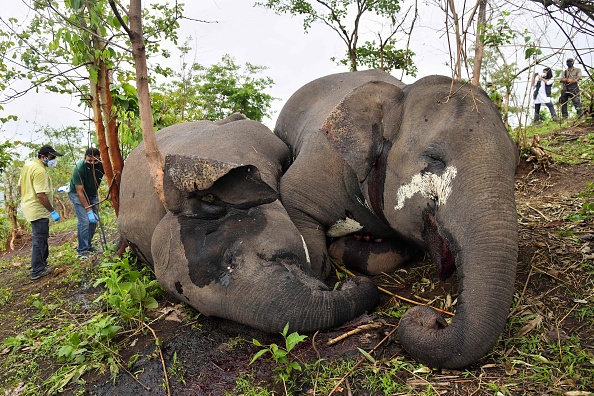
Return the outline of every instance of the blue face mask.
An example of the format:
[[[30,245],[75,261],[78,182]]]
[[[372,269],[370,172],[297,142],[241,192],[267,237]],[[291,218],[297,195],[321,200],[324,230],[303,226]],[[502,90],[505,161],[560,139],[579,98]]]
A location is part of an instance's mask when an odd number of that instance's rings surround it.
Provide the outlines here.
[[[567,66],[571,68],[572,66],[573,68],[573,62],[567,62],[567,64],[566,62]]]

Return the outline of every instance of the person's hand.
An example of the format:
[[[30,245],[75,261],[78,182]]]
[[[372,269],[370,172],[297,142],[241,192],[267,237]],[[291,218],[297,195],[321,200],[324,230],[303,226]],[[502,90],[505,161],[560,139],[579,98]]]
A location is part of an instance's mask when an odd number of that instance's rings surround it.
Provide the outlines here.
[[[60,216],[59,213],[54,210],[50,214],[53,220],[54,221],[56,222],[60,220]]]
[[[92,211],[87,212],[88,218],[90,223],[96,223],[98,219],[97,215],[91,210]]]

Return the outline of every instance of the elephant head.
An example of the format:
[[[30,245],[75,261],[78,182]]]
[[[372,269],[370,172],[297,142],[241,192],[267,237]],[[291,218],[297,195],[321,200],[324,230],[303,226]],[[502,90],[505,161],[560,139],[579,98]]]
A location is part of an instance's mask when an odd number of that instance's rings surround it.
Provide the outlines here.
[[[296,159],[288,172],[292,183],[315,159],[317,168],[340,167],[345,170],[342,179],[351,181],[333,198],[342,208],[325,218],[317,214],[311,217],[328,233],[335,225],[348,220],[357,225],[337,236],[350,239],[353,232],[372,235],[371,239],[394,240],[393,246],[411,245],[429,252],[437,266],[439,276],[444,280],[456,270],[459,286],[457,313],[449,325],[434,309],[426,307],[410,309],[399,322],[399,334],[402,345],[415,359],[428,365],[449,368],[463,367],[475,362],[488,352],[502,332],[513,297],[517,252],[517,223],[514,198],[514,176],[517,163],[517,151],[502,122],[497,109],[481,89],[440,76],[427,77],[405,87],[387,74],[377,71],[366,71],[328,76],[305,86],[289,101],[281,113],[275,131],[292,149]],[[370,243],[361,257],[373,259],[374,272],[380,272],[376,266],[388,260],[402,261],[410,256],[405,254],[392,258],[398,250],[385,251],[385,246]],[[283,191],[281,182],[281,198],[291,217],[298,217],[310,205],[292,201],[293,190]],[[347,242],[335,249],[343,255],[359,243]],[[293,221],[307,229],[314,227],[301,217]],[[357,268],[365,270],[367,263],[358,263]],[[385,264],[384,270],[392,270],[395,265]],[[311,201],[316,201],[319,194],[310,194]],[[320,184],[331,185],[331,181],[324,179]],[[323,156],[309,153],[323,150]],[[352,203],[359,200],[359,208]]]
[[[377,289],[369,279],[360,278],[344,283],[339,290],[331,290],[323,282],[308,275],[309,260],[307,246],[278,199],[278,181],[289,160],[289,151],[285,144],[263,125],[251,120],[232,120],[216,124],[206,121],[174,125],[157,133],[158,147],[165,157],[164,174],[164,188],[167,209],[161,211],[146,170],[143,146],[139,146],[128,157],[122,178],[121,205],[119,224],[120,232],[153,264],[157,278],[166,291],[192,306],[204,314],[232,320],[269,332],[280,332],[288,322],[293,331],[308,332],[339,325],[374,307],[378,299]],[[153,212],[153,216],[142,218],[137,215]],[[139,239],[149,236],[149,242]]]

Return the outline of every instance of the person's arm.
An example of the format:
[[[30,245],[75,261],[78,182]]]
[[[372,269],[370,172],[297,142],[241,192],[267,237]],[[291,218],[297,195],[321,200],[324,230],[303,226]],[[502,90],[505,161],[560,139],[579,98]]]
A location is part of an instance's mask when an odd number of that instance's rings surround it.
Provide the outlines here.
[[[42,193],[38,193],[36,194],[38,199],[43,206],[51,213],[52,212],[54,212],[54,208],[46,194],[44,192]]]
[[[93,209],[88,201],[84,191],[84,187],[81,185],[75,185],[76,192],[79,199],[81,203],[87,212],[91,211]]]

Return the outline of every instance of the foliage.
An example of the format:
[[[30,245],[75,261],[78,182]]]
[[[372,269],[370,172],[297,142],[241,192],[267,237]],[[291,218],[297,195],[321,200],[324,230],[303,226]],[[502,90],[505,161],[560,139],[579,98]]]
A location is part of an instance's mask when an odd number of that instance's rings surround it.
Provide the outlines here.
[[[361,46],[357,47],[356,51],[358,63],[374,69],[380,69],[389,72],[392,70],[402,69],[408,75],[416,77],[417,68],[412,59],[415,53],[409,50],[396,49],[396,40],[391,39],[388,44],[376,43],[376,41],[367,41]],[[348,57],[337,62],[348,66],[349,62]]]
[[[246,63],[242,68],[230,55],[224,55],[219,63],[207,67],[196,63],[189,65],[184,62],[182,71],[174,75],[175,80],[156,89],[157,93],[153,93],[153,106],[155,114],[155,123],[159,128],[179,122],[199,120],[199,119],[218,120],[224,118],[235,112],[241,112],[251,119],[259,121],[270,116],[270,108],[274,97],[264,92],[274,84],[271,78],[260,76],[266,67]],[[181,47],[182,51],[188,52],[190,47]]]
[[[160,285],[149,272],[148,268],[144,266],[140,269],[136,269],[133,265],[137,262],[129,254],[122,258],[113,261],[107,260],[101,264],[102,276],[95,281],[94,288],[102,284],[105,288],[105,292],[95,300],[96,303],[102,301],[106,303],[107,307],[112,309],[125,321],[130,321],[136,319],[144,320],[144,310],[148,308],[157,308],[158,304],[155,297],[161,295],[163,291]]]
[[[347,46],[346,58],[338,62],[349,66],[351,70],[356,71],[360,63],[368,66],[373,65],[383,65],[385,71],[397,67],[402,68],[409,74],[413,75],[417,71],[411,68],[411,57],[415,54],[407,50],[396,50],[394,36],[401,28],[404,23],[396,18],[401,10],[401,2],[396,0],[318,0],[314,2],[303,0],[267,0],[256,4],[270,9],[279,14],[288,14],[302,17],[304,30],[308,31],[314,22],[324,24],[334,31]],[[376,33],[380,40],[378,44],[374,41],[367,41],[360,50],[357,43],[361,28],[360,24],[364,20],[363,16],[379,21],[383,24],[389,26],[386,40],[381,40],[381,32]],[[363,59],[358,58],[362,55]]]
[[[78,93],[89,94],[88,79],[97,81],[97,59],[104,61],[109,68],[117,68],[120,72],[120,77],[127,81],[132,79],[132,59],[126,42],[119,33],[121,26],[111,9],[107,0],[100,0],[89,3],[77,0],[58,2],[44,0],[33,3],[35,14],[27,26],[17,34],[18,39],[11,55],[22,67],[13,67],[7,71],[7,81],[27,78],[36,89],[41,86],[52,92],[72,94]],[[161,47],[165,40],[177,41],[177,21],[183,10],[183,4],[176,3],[175,7],[168,4],[153,4],[145,9],[144,19],[147,47],[147,53],[159,53],[163,56],[168,56],[169,52]],[[154,68],[157,72],[166,70],[161,68]],[[83,98],[82,105],[87,102]],[[87,74],[88,78],[80,77]]]
[[[296,361],[289,358],[292,350],[308,336],[300,335],[296,332],[288,334],[289,328],[288,322],[281,333],[282,336],[285,340],[285,346],[284,348],[273,343],[264,347],[258,340],[254,339],[252,344],[263,348],[254,355],[250,362],[250,365],[267,353],[270,354],[269,359],[273,361],[276,365],[274,369],[281,381],[285,384],[290,380],[293,373],[293,371],[301,371],[302,369],[301,365]]]

